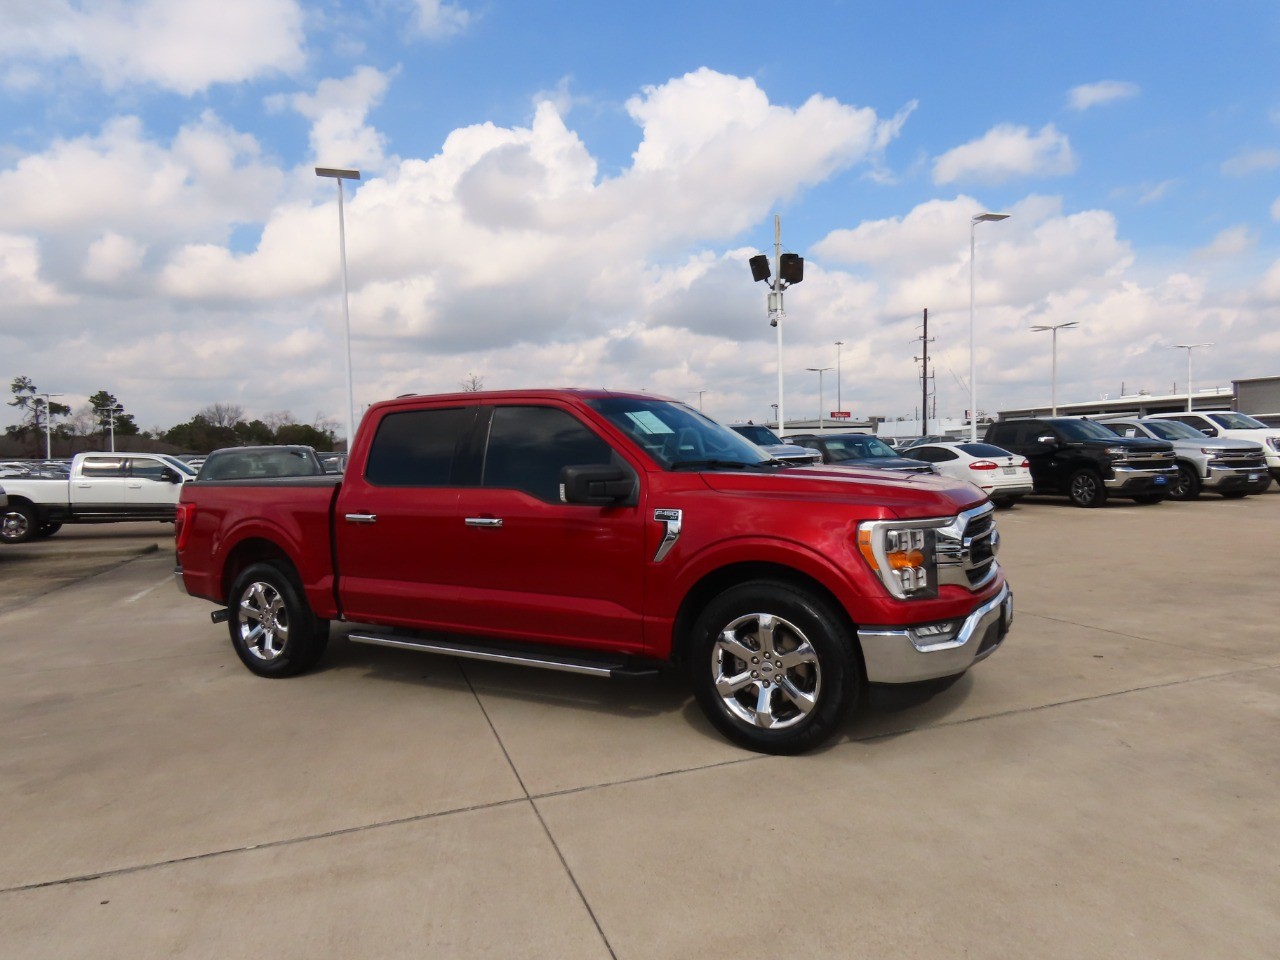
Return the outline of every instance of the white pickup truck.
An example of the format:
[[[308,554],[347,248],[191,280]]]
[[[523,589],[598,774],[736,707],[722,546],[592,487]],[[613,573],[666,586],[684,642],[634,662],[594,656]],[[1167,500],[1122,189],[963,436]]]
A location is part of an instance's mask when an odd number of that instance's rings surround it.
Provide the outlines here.
[[[65,523],[95,523],[144,520],[173,521],[183,483],[195,479],[195,472],[180,460],[163,454],[127,453],[85,453],[75,455],[68,479],[5,477],[3,484],[8,503],[0,508],[0,542],[13,544],[53,535]]]

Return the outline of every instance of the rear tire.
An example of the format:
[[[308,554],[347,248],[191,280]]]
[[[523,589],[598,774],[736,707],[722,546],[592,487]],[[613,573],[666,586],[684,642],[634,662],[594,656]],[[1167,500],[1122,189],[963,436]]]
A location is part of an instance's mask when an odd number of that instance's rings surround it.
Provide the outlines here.
[[[36,537],[39,525],[35,509],[26,503],[11,503],[0,511],[0,541],[10,544],[26,543]]]
[[[259,676],[274,678],[293,676],[311,669],[323,654],[327,643],[329,622],[316,617],[309,607],[292,571],[269,561],[250,565],[236,579],[228,600],[228,622],[231,639],[237,654],[248,669]]]
[[[790,755],[809,750],[829,738],[858,699],[862,688],[862,670],[855,649],[856,641],[841,616],[825,600],[805,590],[778,581],[762,580],[736,585],[713,599],[697,619],[688,648],[688,664],[695,697],[711,724],[732,742],[762,753]]]
[[[1085,508],[1095,508],[1103,506],[1107,499],[1107,491],[1099,474],[1092,470],[1082,469],[1077,471],[1071,476],[1068,487],[1068,496],[1074,505]]]

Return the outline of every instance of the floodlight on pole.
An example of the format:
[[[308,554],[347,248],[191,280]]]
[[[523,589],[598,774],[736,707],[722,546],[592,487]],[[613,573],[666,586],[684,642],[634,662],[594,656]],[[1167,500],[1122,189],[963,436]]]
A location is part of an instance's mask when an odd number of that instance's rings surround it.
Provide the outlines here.
[[[1187,412],[1192,412],[1192,361],[1191,356],[1192,352],[1195,348],[1214,346],[1213,342],[1203,342],[1205,343],[1185,344],[1176,344],[1174,348],[1187,350],[1187,372],[1186,376],[1187,398]]]
[[[1052,369],[1051,392],[1051,415],[1057,417],[1056,390],[1057,375],[1056,370],[1056,347],[1057,333],[1059,329],[1068,329],[1078,327],[1079,321],[1069,321],[1056,324],[1033,325],[1030,330],[1035,332],[1052,331]]]
[[[334,179],[337,186],[339,233],[339,244],[345,348],[345,366],[348,397],[347,412],[347,449],[349,453],[353,446],[355,427],[355,408],[352,371],[347,267],[345,245],[345,237],[343,180],[361,180],[361,173],[357,170],[315,167],[315,172],[318,177]]]
[[[780,216],[775,214],[775,267],[774,274],[767,296],[767,310],[771,325],[776,329],[777,343],[777,428],[780,434],[786,423],[783,403],[784,381],[783,370],[782,321],[785,316],[783,305],[783,291],[788,287],[803,280],[804,259],[798,255],[791,253],[785,254],[781,252]],[[748,259],[754,282],[770,279],[770,267],[767,255],[759,254]]]
[[[819,433],[824,432],[823,401],[823,373],[834,368],[831,367],[824,367],[812,368],[805,368],[811,372],[817,372],[819,379]]]
[[[969,353],[970,418],[971,424],[970,436],[971,442],[977,442],[977,420],[978,416],[977,403],[975,353],[974,294],[974,275],[975,233],[977,224],[985,222],[997,222],[1009,218],[1009,214],[985,212],[971,217],[970,244],[970,300]]]

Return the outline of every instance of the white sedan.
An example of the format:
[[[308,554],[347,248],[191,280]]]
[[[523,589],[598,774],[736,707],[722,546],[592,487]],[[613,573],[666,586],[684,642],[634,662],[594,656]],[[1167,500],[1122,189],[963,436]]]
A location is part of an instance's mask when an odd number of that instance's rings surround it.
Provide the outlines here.
[[[1025,458],[995,445],[978,442],[937,442],[918,445],[903,451],[904,456],[930,463],[943,475],[968,481],[979,487],[999,507],[1008,507],[1022,496],[1034,492],[1029,462]]]

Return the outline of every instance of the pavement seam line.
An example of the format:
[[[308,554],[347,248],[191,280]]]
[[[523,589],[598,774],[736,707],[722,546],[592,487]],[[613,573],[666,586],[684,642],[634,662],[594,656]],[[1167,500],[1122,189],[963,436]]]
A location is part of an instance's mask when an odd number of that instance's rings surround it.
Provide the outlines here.
[[[455,660],[458,669],[471,692],[522,791],[534,814],[541,826],[547,839],[560,862],[565,873],[572,885],[612,960],[617,960],[617,956],[596,914],[567,861],[559,845],[533,799],[491,718],[479,694],[467,673],[464,665],[460,661]]]
[[[54,586],[40,593],[32,595],[17,603],[9,606],[0,606],[0,615],[4,615],[24,608],[59,591],[75,585],[93,580],[113,572],[123,566],[159,552],[159,547],[153,544],[149,549],[144,549],[131,555],[124,555],[119,562],[90,574],[72,579]]]

